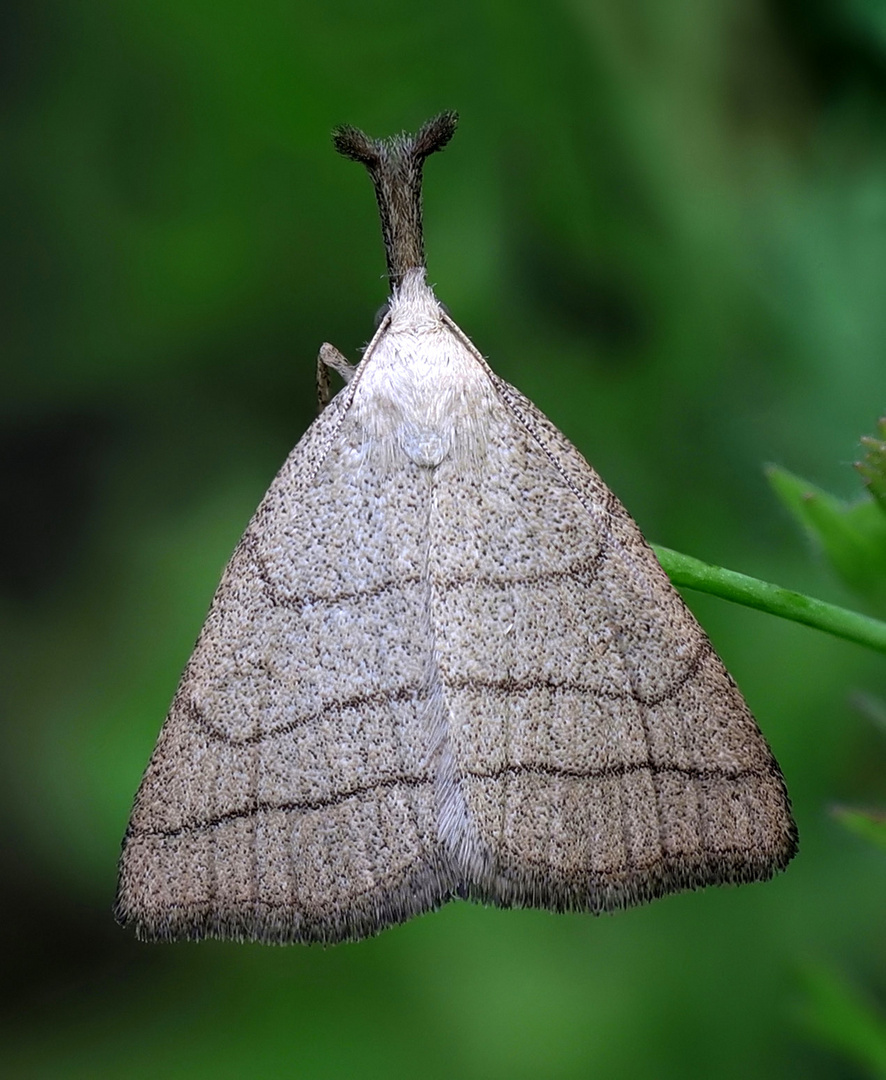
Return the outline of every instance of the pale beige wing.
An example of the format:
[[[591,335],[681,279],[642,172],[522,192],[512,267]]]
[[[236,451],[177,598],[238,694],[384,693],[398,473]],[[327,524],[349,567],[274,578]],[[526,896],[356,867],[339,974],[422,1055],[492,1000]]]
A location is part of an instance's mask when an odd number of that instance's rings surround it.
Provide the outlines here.
[[[406,461],[368,469],[347,408],[351,396],[345,390],[320,416],[289,457],[262,502],[225,572],[135,801],[121,856],[117,916],[147,939],[218,937],[329,942],[364,936],[442,902],[454,885],[436,846],[434,768],[429,752],[431,666],[426,563],[430,473]]]
[[[445,461],[436,472],[430,555],[435,642],[449,725],[455,781],[463,802],[449,845],[459,853],[464,892],[493,903],[601,911],[643,902],[667,892],[710,884],[764,879],[787,864],[796,849],[796,832],[780,770],[743,699],[705,635],[669,581],[628,513],[566,438],[524,396],[492,375],[499,403],[490,413],[486,461]]]

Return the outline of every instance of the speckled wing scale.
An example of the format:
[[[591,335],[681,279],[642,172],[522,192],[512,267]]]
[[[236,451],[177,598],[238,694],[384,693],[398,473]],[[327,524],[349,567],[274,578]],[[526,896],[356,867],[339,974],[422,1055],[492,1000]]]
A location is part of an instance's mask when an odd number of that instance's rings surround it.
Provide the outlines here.
[[[389,309],[353,378],[329,345],[320,359],[351,378],[294,449],[264,498],[225,571],[135,801],[121,859],[116,916],[148,939],[223,937],[278,942],[355,940],[461,895],[498,904],[596,912],[626,907],[680,889],[769,878],[793,857],[797,836],[780,770],[736,687],[624,508],[571,444],[529,401],[495,375],[439,304],[424,278],[420,202],[421,162],[452,136],[455,114],[442,114],[415,135],[376,143],[353,129],[339,129],[336,147],[367,165],[377,188],[392,287]]]

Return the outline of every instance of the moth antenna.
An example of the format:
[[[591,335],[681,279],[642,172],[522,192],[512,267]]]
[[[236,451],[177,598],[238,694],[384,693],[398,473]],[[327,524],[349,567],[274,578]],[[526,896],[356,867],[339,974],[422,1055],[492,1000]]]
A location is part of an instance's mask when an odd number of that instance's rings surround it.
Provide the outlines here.
[[[380,215],[386,256],[388,278],[393,292],[408,269],[425,268],[422,221],[422,173],[425,157],[444,148],[455,132],[459,115],[453,111],[446,111],[426,122],[415,135],[404,133],[383,140],[374,140],[358,129],[348,126],[337,127],[332,134],[335,149],[344,156],[365,165],[373,181]]]

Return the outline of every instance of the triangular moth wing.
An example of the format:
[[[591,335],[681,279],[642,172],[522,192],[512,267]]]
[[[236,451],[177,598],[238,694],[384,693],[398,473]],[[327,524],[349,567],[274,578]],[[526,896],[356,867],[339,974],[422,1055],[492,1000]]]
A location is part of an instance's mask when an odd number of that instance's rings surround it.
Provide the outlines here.
[[[147,939],[219,937],[273,941],[333,941],[361,937],[440,903],[455,886],[436,841],[435,770],[428,754],[429,637],[426,577],[429,473],[403,458],[382,472],[364,467],[362,439],[350,420],[351,388],[337,396],[294,449],[261,503],[223,576],[136,798],[122,853],[116,915]]]
[[[480,363],[493,382],[498,403],[486,422],[487,461],[445,461],[438,470],[431,528],[435,638],[450,723],[451,750],[464,808],[450,839],[471,896],[496,903],[598,911],[628,906],[680,889],[767,878],[787,864],[796,849],[796,833],[781,772],[739,691],[627,512],[569,441],[531,402]]]

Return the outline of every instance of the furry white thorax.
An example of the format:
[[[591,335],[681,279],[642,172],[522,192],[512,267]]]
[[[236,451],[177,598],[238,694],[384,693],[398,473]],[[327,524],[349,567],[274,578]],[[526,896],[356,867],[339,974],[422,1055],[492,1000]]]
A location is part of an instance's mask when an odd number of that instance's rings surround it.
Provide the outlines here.
[[[434,467],[450,456],[459,459],[478,459],[486,454],[485,430],[495,396],[486,370],[454,331],[420,268],[408,271],[393,295],[385,324],[365,357],[351,406],[353,415],[364,432],[364,451],[374,459],[393,462],[401,453],[419,466]]]

